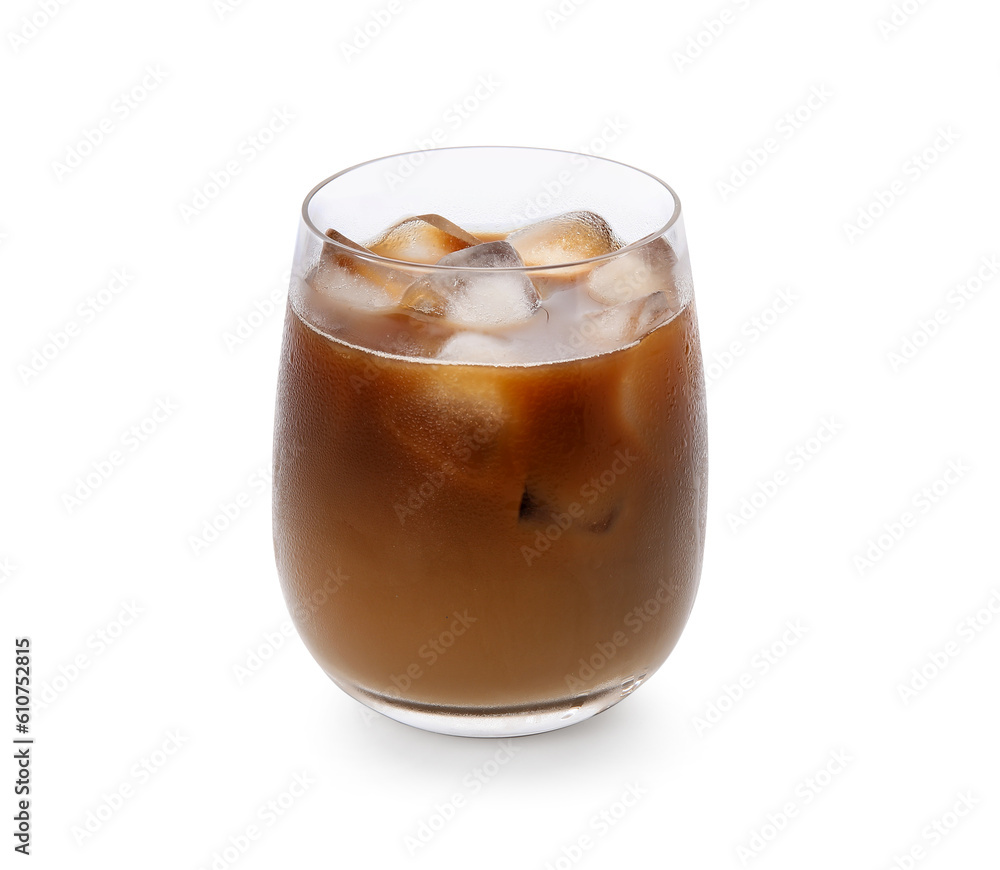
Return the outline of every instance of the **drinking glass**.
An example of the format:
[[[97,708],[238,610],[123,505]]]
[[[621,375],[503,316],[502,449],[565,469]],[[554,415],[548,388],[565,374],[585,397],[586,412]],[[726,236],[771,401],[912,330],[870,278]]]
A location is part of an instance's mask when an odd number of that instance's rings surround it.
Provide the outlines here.
[[[464,736],[512,736],[547,731],[585,720],[628,696],[664,663],[687,621],[699,581],[705,531],[707,468],[705,390],[689,260],[678,198],[669,186],[643,170],[595,156],[537,148],[471,147],[423,151],[377,159],[342,171],[315,186],[303,204],[285,321],[274,429],[273,516],[276,561],[284,596],[298,633],[325,673],[347,694],[393,719],[431,731]],[[389,226],[412,215],[443,215],[447,232],[490,246],[518,229],[549,261],[481,268],[474,261],[412,262],[366,248]],[[573,246],[597,225],[611,227],[615,249],[582,258]],[[471,316],[442,287],[476,300]],[[585,214],[576,224],[558,217]]]

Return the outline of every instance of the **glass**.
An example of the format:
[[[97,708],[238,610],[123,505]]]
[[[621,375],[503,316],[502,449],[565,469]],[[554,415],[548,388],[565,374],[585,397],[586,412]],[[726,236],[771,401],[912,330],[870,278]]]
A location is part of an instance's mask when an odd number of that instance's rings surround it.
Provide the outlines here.
[[[319,184],[304,200],[285,321],[274,436],[274,542],[282,589],[296,628],[316,661],[340,688],[377,712],[427,730],[466,736],[510,736],[541,732],[579,722],[617,703],[650,677],[670,654],[687,620],[699,581],[704,540],[707,474],[705,390],[688,255],[677,196],[658,178],[624,164],[592,156],[534,148],[479,147],[442,149],[382,158],[346,170]]]

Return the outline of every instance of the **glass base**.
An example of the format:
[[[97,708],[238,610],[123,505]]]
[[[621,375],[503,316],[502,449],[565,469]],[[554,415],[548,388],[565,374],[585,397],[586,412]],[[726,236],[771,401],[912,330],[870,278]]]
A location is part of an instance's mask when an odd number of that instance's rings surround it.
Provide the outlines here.
[[[630,679],[625,682],[577,696],[532,704],[503,707],[468,707],[435,705],[394,698],[334,681],[341,689],[371,709],[399,722],[427,731],[454,736],[492,738],[523,736],[556,730],[586,720],[616,704],[638,686],[640,679]]]

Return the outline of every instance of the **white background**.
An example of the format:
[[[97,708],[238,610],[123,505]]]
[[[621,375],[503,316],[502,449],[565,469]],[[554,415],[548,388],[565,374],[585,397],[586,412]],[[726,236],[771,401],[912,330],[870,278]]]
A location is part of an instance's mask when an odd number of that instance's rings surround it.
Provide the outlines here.
[[[791,0],[470,4],[467,0],[399,0],[398,4],[189,0],[157,5],[110,0],[53,4],[11,0],[0,15],[2,104],[0,248],[3,439],[0,610],[3,685],[12,685],[14,636],[31,636],[34,681],[33,866],[49,868],[501,867],[993,868],[1000,802],[996,327],[1000,281],[982,259],[1000,255],[1000,61],[995,48],[1000,9],[986,0],[909,0],[890,31],[891,0],[806,3]],[[627,702],[575,728],[516,741],[509,760],[499,741],[434,736],[368,713],[332,686],[295,637],[280,636],[287,617],[273,566],[267,474],[280,333],[282,300],[302,196],[319,180],[358,161],[418,147],[439,128],[438,144],[531,144],[602,153],[660,174],[683,198],[710,386],[710,522],[702,588],[681,643],[659,674]],[[123,462],[77,505],[63,498],[116,449]],[[225,533],[197,554],[191,538],[234,501],[243,505]],[[13,761],[1,779],[4,862],[11,853]],[[195,197],[233,159],[240,172],[199,209]],[[160,403],[174,409],[137,442],[127,434]],[[99,312],[87,307],[119,270],[128,281]],[[383,9],[391,20],[367,45],[356,34]],[[2,702],[2,740],[14,738],[12,691]],[[899,693],[925,665],[931,676],[911,698]],[[734,529],[742,501],[757,493],[755,514]],[[425,823],[437,830],[415,851],[406,846]],[[283,114],[277,135],[248,139]],[[783,647],[788,622],[805,635]],[[974,806],[965,816],[948,815],[961,799]],[[243,320],[246,341],[226,347]],[[835,436],[810,442],[827,421]],[[480,103],[462,119],[453,104]]]

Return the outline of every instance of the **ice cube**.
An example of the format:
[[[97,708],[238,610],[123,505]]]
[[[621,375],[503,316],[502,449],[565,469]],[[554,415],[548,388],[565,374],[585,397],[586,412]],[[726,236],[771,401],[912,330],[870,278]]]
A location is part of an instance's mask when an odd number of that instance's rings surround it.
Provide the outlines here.
[[[424,499],[447,498],[453,508],[463,505],[488,506],[518,498],[517,466],[517,456],[511,454],[510,434],[517,431],[516,408],[505,394],[494,373],[487,366],[439,364],[432,376],[411,377],[412,372],[401,372],[384,386],[387,400],[374,405],[380,431],[395,439],[399,449],[395,455],[393,475],[399,479],[400,502],[410,505],[410,512],[401,517],[409,529],[412,521],[421,523],[419,504],[405,501],[410,485],[416,489],[432,480],[436,495],[423,492]],[[434,526],[435,521],[429,518],[425,521]]]
[[[428,315],[445,318],[456,324],[480,327],[493,327],[520,322],[531,317],[539,306],[539,295],[534,285],[524,273],[504,270],[525,265],[514,248],[504,240],[482,244],[446,255],[437,262],[439,266],[463,267],[462,271],[440,271],[414,282],[406,291],[401,302],[403,307]]]
[[[310,284],[315,291],[326,297],[341,301],[353,307],[372,309],[386,308],[397,302],[410,282],[411,276],[350,254],[350,249],[363,254],[372,252],[332,228],[326,231],[326,236],[338,244],[324,243],[317,268],[310,278]]]
[[[331,323],[334,333],[342,333],[352,344],[395,355],[409,357],[435,358],[439,350],[454,334],[454,329],[441,319],[418,319],[401,312],[396,308],[378,310],[377,315],[350,319],[340,316]]]
[[[355,242],[333,228],[329,228],[325,234],[330,239],[356,251],[363,252],[368,250],[363,246]],[[336,247],[324,243],[323,257],[327,257],[342,254]]]
[[[656,327],[670,319],[676,312],[665,292],[659,291],[586,315],[581,330],[583,334],[602,346],[613,347],[625,346],[636,341]]]
[[[587,211],[573,211],[538,222],[513,232],[506,239],[517,251],[527,266],[545,266],[578,261],[609,254],[619,249],[622,245],[606,221],[597,214]]]
[[[498,336],[474,332],[457,332],[438,350],[437,359],[469,363],[483,363],[493,365],[508,363],[512,361],[512,350],[510,341]]]
[[[426,214],[405,219],[387,229],[370,242],[368,247],[375,253],[388,258],[432,265],[448,254],[479,244],[481,241],[450,221],[438,215]]]
[[[677,262],[676,254],[666,241],[660,238],[635,250],[626,253],[594,268],[587,277],[587,288],[590,296],[601,304],[612,306],[638,299],[657,292],[664,292],[672,300],[676,299],[674,269]]]
[[[523,525],[542,527],[555,522],[572,533],[604,534],[613,528],[622,514],[628,487],[628,480],[615,481],[609,486],[602,485],[598,490],[592,483],[611,467],[596,465],[590,478],[581,478],[572,471],[558,479],[551,473],[532,471],[526,480],[517,510],[517,521]],[[588,493],[588,498],[581,501],[580,492]]]
[[[438,229],[462,240],[468,243],[469,247],[482,243],[482,240],[471,234],[456,224],[440,215],[434,214],[422,214],[415,218],[430,224]]]

